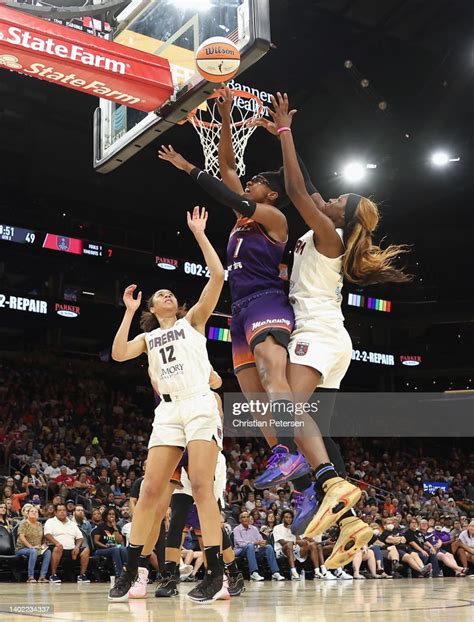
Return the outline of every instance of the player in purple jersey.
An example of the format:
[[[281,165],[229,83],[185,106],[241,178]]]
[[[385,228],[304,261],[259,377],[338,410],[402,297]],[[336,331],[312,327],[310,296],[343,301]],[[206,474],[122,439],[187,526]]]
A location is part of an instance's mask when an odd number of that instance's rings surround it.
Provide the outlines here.
[[[287,347],[293,327],[294,317],[283,283],[279,276],[281,262],[288,235],[287,219],[280,209],[288,204],[281,172],[266,172],[255,176],[243,187],[236,173],[230,138],[229,108],[232,97],[230,90],[226,88],[219,106],[223,120],[219,155],[219,159],[223,183],[188,162],[170,146],[160,148],[159,157],[186,172],[204,189],[219,202],[231,208],[238,218],[231,233],[227,250],[229,278],[232,298],[232,323],[231,328],[234,369],[243,393],[249,398],[267,395],[271,403],[271,412],[278,415],[279,425],[274,433],[264,428],[266,439],[276,451],[275,455],[286,477],[294,480],[309,473],[309,466],[295,445],[291,430],[293,404],[289,385],[286,377]]]
[[[326,203],[318,192],[309,194],[298,160],[291,132],[292,119],[296,111],[289,111],[287,96],[279,93],[272,100],[275,109],[273,128],[280,136],[283,155],[286,190],[290,198],[310,229],[298,242],[307,251],[295,260],[292,272],[291,298],[295,298],[296,333],[304,334],[305,341],[297,343],[293,356],[290,343],[290,363],[288,367],[288,378],[293,394],[306,401],[324,379],[325,387],[337,389],[349,365],[344,348],[339,350],[339,341],[346,343],[342,315],[340,311],[342,277],[360,285],[381,282],[406,282],[411,278],[395,267],[392,262],[405,248],[394,244],[384,250],[372,243],[372,234],[379,220],[378,207],[370,199],[353,194],[345,195]],[[326,566],[331,569],[346,564],[360,547],[370,539],[370,530],[351,510],[360,497],[360,490],[342,478],[330,460],[325,442],[319,433],[296,438],[298,445],[316,472],[316,488],[305,492],[309,495],[319,494],[322,498],[319,508],[306,529],[305,536],[314,538],[336,522],[340,524],[340,535]],[[313,430],[315,421],[308,415],[307,420]],[[341,360],[347,362],[341,368]]]

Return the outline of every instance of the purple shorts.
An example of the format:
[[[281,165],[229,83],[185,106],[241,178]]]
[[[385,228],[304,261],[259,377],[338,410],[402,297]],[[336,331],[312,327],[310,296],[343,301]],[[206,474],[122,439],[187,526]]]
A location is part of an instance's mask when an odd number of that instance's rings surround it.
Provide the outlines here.
[[[254,349],[257,344],[265,340],[270,333],[280,345],[287,348],[294,324],[294,314],[286,293],[278,289],[266,289],[248,296],[233,303],[232,308],[231,336],[234,374],[248,367],[255,366]]]

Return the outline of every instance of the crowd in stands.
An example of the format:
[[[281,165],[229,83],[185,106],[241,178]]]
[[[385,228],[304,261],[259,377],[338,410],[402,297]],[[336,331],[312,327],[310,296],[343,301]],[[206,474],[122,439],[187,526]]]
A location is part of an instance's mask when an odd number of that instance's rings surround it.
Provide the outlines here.
[[[126,559],[126,545],[138,487],[143,471],[153,406],[152,396],[146,387],[107,378],[98,370],[61,363],[56,366],[39,366],[25,360],[0,366],[0,465],[4,463],[4,476],[0,478],[0,552],[5,554],[5,531],[9,534],[16,557],[21,561],[27,582],[60,582],[63,568],[74,567],[78,581],[90,581],[92,559],[107,562],[110,576],[120,574]],[[256,582],[268,577],[299,580],[301,573],[321,580],[445,576],[464,576],[474,571],[474,488],[472,473],[474,453],[466,443],[445,441],[441,446],[426,439],[339,439],[349,478],[363,490],[356,512],[374,531],[372,542],[357,555],[350,566],[331,573],[323,566],[338,535],[334,528],[314,542],[292,535],[291,525],[300,497],[291,484],[259,492],[254,486],[255,479],[265,468],[269,453],[262,439],[226,439],[224,448],[227,464],[226,506],[223,513],[224,526],[232,535],[238,561]],[[202,560],[197,539],[190,532],[183,548],[183,562],[194,567],[190,581],[199,573]],[[432,492],[427,492],[426,482],[438,482],[432,486]]]

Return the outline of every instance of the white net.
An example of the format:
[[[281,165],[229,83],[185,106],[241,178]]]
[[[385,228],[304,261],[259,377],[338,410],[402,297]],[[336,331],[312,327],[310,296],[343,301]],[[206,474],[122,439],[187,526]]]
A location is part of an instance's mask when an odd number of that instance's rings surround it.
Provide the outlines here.
[[[258,126],[250,123],[264,116],[265,108],[260,99],[245,92],[233,91],[233,103],[231,111],[231,119],[232,141],[237,174],[240,177],[245,175],[246,168],[244,160],[244,154],[249,139]],[[198,108],[189,115],[188,120],[194,127],[199,136],[205,159],[205,171],[219,178],[218,148],[220,136],[221,123],[217,105],[216,98],[212,98],[207,101],[205,109]]]

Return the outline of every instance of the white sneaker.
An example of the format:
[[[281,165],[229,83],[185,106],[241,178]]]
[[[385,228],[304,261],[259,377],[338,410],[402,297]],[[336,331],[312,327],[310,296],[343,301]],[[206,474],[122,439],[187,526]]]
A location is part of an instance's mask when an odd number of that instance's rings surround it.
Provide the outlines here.
[[[253,581],[264,581],[264,577],[263,577],[256,571],[251,574],[250,579]]]
[[[341,568],[339,568],[335,570],[333,574],[335,575],[337,579],[348,580],[353,580],[353,576],[346,572]]]
[[[187,565],[183,564],[180,568],[179,570],[180,574],[180,581],[184,581],[192,574],[193,570],[193,566],[191,565]]]
[[[324,578],[322,573],[321,572],[319,568],[315,568],[314,573],[314,580],[321,580]]]
[[[323,577],[322,577],[324,581],[333,581],[337,580],[335,576],[328,570],[326,570],[326,571],[323,575]]]
[[[272,574],[272,580],[277,581],[285,581],[285,577],[284,577],[278,572],[276,572]],[[299,577],[298,578],[299,580]]]
[[[132,599],[143,599],[147,597],[147,592],[148,578],[149,572],[147,568],[138,567],[138,575],[136,580],[131,587],[127,596]]]
[[[291,574],[291,580],[294,581],[300,581],[301,579],[301,577],[296,570],[293,571],[292,569]]]

